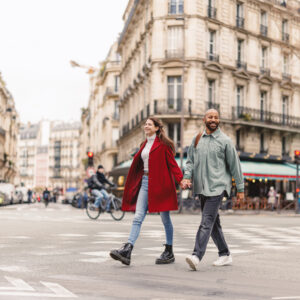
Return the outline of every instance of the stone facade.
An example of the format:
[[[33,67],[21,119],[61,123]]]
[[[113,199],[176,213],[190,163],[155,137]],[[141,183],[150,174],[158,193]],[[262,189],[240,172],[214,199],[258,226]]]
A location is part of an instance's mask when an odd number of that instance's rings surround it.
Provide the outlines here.
[[[0,181],[6,182],[15,183],[17,175],[17,146],[18,124],[18,115],[16,111],[14,100],[12,96],[7,88],[5,83],[2,78],[0,72]]]
[[[85,170],[87,166],[87,152],[90,151],[94,153],[94,167],[101,163],[108,172],[117,164],[117,152],[118,154],[117,141],[119,138],[119,87],[120,83],[119,79],[120,65],[120,58],[116,51],[117,47],[116,42],[111,48],[105,60],[101,63],[101,67],[97,75],[90,77],[91,89],[89,102],[87,108],[82,110],[82,115],[81,120],[82,124],[81,135],[81,172],[82,176],[85,176]]]
[[[192,139],[202,127],[202,119],[205,111],[209,108],[215,108],[220,111],[221,127],[232,139],[241,153],[250,153],[254,156],[271,157],[290,160],[293,155],[293,149],[300,149],[300,26],[299,1],[253,0],[246,1],[218,0],[172,0],[168,1],[154,0],[130,0],[124,14],[124,29],[120,36],[118,47],[122,60],[121,69],[119,162],[128,160],[143,139],[142,125],[148,116],[155,116],[162,119],[170,137],[180,146],[180,127],[182,123],[184,133],[183,148],[189,145]],[[185,121],[181,122],[182,113]]]
[[[51,188],[57,188],[55,187],[66,189],[71,187],[76,188],[80,187],[79,153],[79,137],[81,124],[78,122],[69,123],[58,121],[54,122],[51,122],[50,129],[50,135],[48,152],[49,154],[49,183]]]

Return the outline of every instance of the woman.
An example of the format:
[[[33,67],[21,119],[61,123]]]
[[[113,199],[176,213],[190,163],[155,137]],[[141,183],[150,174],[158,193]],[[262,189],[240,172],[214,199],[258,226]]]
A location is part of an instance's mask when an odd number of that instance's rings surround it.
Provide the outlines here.
[[[165,249],[161,255],[156,261],[156,264],[167,264],[175,261],[173,250],[173,228],[170,216],[170,210],[178,210],[176,189],[174,179],[179,183],[182,181],[183,175],[174,158],[175,150],[173,142],[166,136],[161,121],[155,118],[149,118],[144,125],[144,129],[147,139],[142,144],[140,149],[134,158],[127,177],[123,197],[122,210],[127,211],[136,211],[128,241],[123,247],[118,250],[111,250],[110,255],[113,259],[121,261],[124,265],[130,265],[131,253],[135,243],[139,235],[141,226],[147,212],[159,212],[165,229],[166,239]]]

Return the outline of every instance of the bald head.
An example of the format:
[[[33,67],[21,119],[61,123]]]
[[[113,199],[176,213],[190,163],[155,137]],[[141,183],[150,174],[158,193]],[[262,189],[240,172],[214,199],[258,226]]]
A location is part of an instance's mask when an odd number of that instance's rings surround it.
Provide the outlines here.
[[[206,128],[206,132],[209,134],[213,132],[218,128],[219,124],[219,113],[217,110],[213,109],[208,109],[210,110],[207,110],[204,116],[204,118],[203,120],[205,124]]]
[[[211,108],[213,109],[208,109],[205,113],[204,117],[205,117],[209,114],[214,113],[212,114],[217,114],[219,117],[219,112],[215,109]]]

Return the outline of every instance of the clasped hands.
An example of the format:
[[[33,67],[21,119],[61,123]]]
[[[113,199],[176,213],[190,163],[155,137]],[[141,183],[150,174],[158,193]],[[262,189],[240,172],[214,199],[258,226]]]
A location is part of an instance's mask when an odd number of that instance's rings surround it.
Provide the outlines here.
[[[191,180],[187,179],[183,179],[180,183],[180,187],[183,189],[191,188],[192,185]]]

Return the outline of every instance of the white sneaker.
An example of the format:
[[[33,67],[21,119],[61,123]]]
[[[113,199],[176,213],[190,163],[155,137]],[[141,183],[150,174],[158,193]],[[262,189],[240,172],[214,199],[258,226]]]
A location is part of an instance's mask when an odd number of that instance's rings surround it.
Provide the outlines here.
[[[212,264],[215,266],[222,266],[231,265],[233,261],[232,257],[230,254],[229,256],[227,255],[225,256],[221,256]]]
[[[195,255],[189,255],[186,257],[186,261],[192,270],[196,271],[197,269],[197,265],[198,265],[200,261],[198,257]]]

